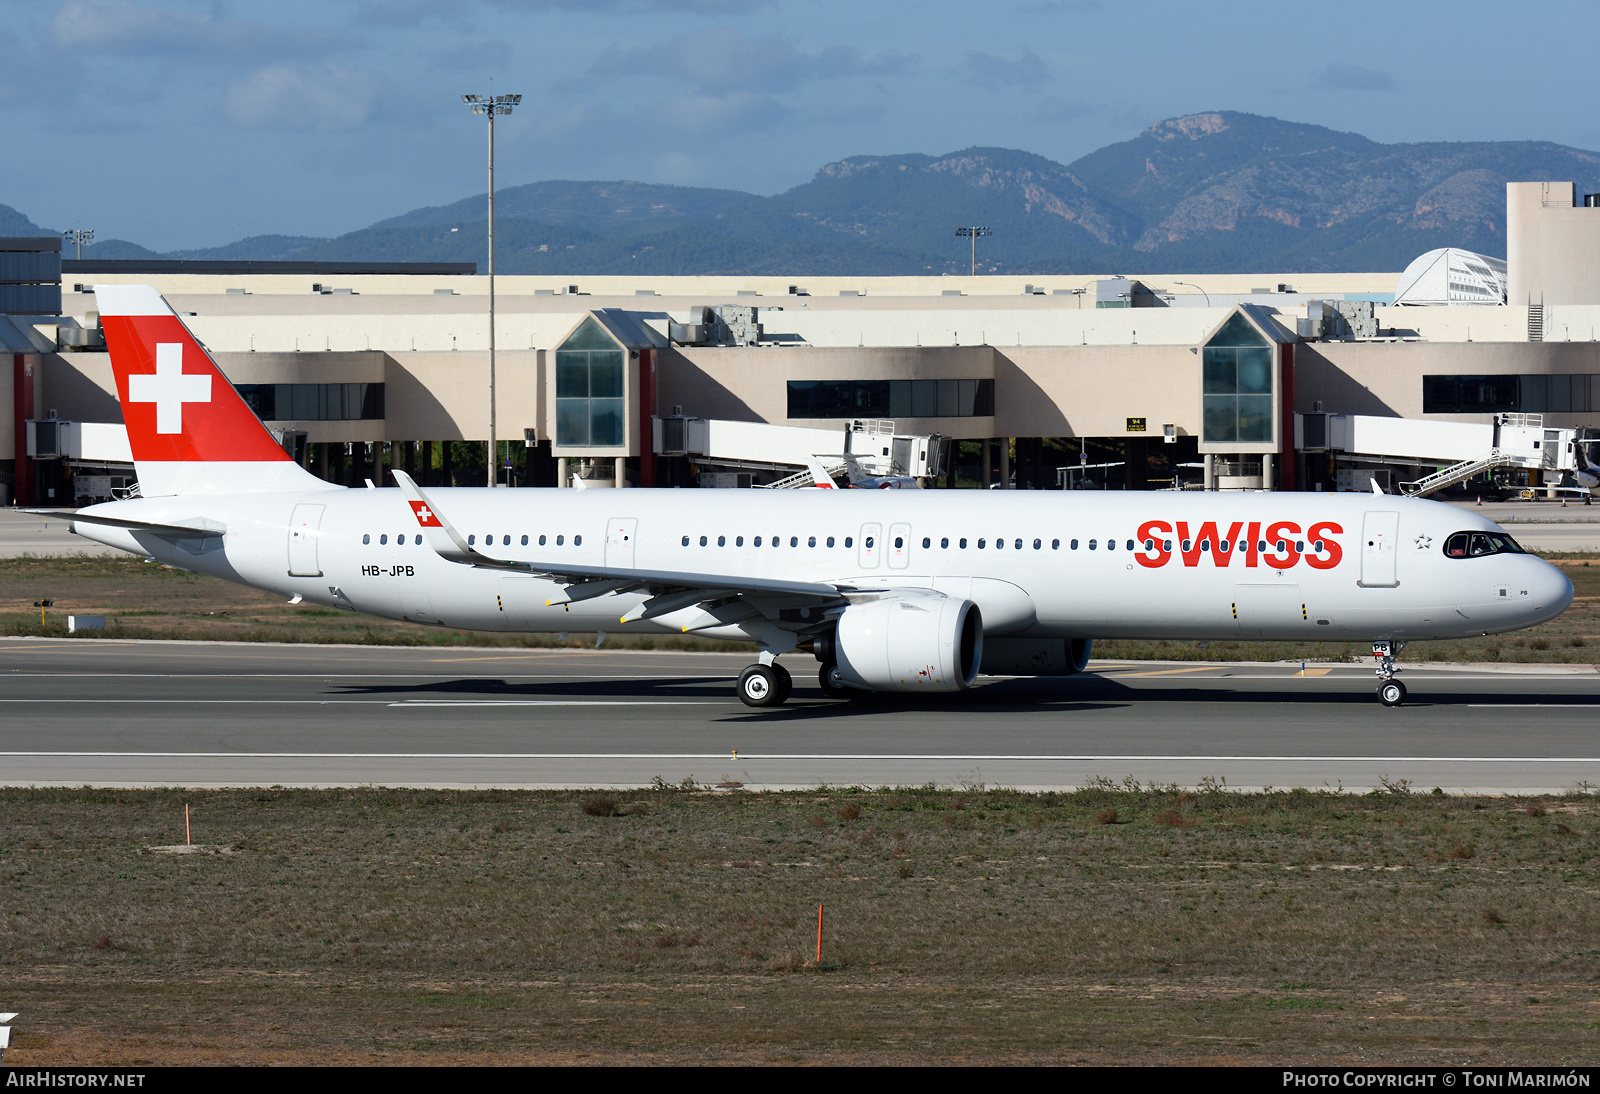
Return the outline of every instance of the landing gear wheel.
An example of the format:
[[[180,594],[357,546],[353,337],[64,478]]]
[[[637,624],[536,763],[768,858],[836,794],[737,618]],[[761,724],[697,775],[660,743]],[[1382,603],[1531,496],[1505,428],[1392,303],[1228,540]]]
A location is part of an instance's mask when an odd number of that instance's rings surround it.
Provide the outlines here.
[[[848,699],[858,695],[859,691],[846,683],[836,663],[824,663],[820,669],[818,675],[819,684],[824,693],[831,698],[840,699]]]
[[[781,704],[785,699],[792,684],[788,673],[775,666],[756,664],[747,667],[739,676],[736,687],[739,699],[749,707],[769,707]]]
[[[1404,703],[1407,693],[1405,685],[1397,680],[1389,680],[1380,684],[1378,691],[1379,700],[1387,707],[1399,707]]]
[[[776,675],[778,687],[778,694],[772,705],[781,705],[787,702],[791,695],[793,687],[793,679],[788,670],[780,664],[775,663],[770,666],[770,670]]]

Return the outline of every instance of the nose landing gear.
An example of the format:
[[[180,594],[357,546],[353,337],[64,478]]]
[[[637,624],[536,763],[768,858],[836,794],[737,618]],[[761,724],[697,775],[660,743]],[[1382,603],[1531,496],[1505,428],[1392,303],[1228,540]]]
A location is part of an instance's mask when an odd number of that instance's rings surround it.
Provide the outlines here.
[[[1405,642],[1394,643],[1380,640],[1372,643],[1373,655],[1379,663],[1376,673],[1380,680],[1378,696],[1383,705],[1390,707],[1398,707],[1404,703],[1407,693],[1405,685],[1394,678],[1400,670],[1395,667],[1394,658],[1404,648]]]

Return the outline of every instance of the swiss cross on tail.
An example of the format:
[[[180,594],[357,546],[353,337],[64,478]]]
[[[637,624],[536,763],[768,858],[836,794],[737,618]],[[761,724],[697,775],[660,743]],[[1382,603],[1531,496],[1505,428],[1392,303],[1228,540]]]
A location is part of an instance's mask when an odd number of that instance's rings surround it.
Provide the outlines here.
[[[442,524],[426,502],[418,500],[410,500],[409,503],[421,527],[428,528],[443,528]]]
[[[270,434],[177,315],[153,287],[136,285],[95,285],[94,290],[131,449],[143,485],[152,476],[151,464],[238,463],[292,463],[292,458]]]

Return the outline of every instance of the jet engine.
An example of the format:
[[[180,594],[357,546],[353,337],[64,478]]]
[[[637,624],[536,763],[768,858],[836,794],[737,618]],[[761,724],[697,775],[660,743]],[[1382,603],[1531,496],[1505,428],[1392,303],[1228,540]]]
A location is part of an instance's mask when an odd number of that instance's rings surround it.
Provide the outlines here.
[[[884,598],[850,605],[839,617],[836,630],[823,653],[831,654],[845,683],[863,689],[896,692],[953,692],[969,688],[977,676],[984,645],[981,612],[971,601],[934,595]]]
[[[1092,639],[1042,639],[1015,637],[991,637],[984,644],[981,660],[981,673],[985,675],[1050,676],[1072,675],[1084,671],[1090,658],[1092,646]]]

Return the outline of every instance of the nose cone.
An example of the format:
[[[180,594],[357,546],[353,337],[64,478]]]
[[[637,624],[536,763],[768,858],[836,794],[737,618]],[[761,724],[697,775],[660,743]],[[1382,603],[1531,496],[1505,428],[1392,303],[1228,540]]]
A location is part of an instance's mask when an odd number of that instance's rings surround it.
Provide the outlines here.
[[[1541,559],[1531,560],[1536,564],[1535,572],[1529,577],[1531,606],[1536,622],[1542,623],[1558,616],[1570,605],[1574,597],[1574,589],[1570,580],[1561,569]]]

